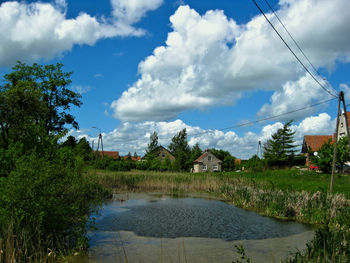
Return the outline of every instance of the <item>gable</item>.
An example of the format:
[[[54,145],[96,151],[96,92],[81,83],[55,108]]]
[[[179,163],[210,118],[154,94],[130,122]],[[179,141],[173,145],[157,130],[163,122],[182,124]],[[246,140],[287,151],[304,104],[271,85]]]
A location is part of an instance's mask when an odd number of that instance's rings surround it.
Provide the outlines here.
[[[329,139],[332,139],[333,141],[333,136],[331,135],[305,135],[304,138],[303,142],[302,151],[303,153],[307,153],[309,149],[314,152],[317,152],[321,148],[323,144],[327,143]]]
[[[158,157],[162,160],[164,160],[168,157],[171,161],[174,160],[175,160],[175,158],[167,149],[162,146],[159,146],[159,153]]]
[[[201,156],[194,161],[194,163],[206,163],[211,162],[219,163],[223,162],[219,159],[213,154],[209,151],[205,151]]]

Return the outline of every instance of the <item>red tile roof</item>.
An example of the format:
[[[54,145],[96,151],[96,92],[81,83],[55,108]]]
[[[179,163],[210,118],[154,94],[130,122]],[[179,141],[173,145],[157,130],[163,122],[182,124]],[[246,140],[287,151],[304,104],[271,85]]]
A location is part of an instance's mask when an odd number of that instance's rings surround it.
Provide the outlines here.
[[[117,151],[103,151],[103,155],[106,156],[111,157],[115,159],[118,159],[119,157],[119,152]],[[102,151],[98,151],[98,153],[101,157],[102,155]],[[96,153],[96,151],[93,152]]]
[[[142,157],[138,156],[137,157],[131,156],[131,160],[134,161],[138,161],[142,159],[140,158]],[[128,157],[129,156],[121,156],[121,159],[122,157],[125,161]]]
[[[327,143],[329,139],[332,139],[333,142],[333,136],[331,135],[305,135],[304,138],[303,146],[303,152],[307,153],[307,149],[310,149],[315,152],[316,151],[317,151],[321,148],[323,144]],[[308,148],[304,149],[306,147]]]

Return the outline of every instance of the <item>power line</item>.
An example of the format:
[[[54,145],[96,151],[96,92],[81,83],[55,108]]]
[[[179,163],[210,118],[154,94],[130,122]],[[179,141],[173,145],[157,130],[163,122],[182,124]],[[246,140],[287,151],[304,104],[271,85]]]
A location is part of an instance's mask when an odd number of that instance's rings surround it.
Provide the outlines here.
[[[244,123],[238,124],[231,126],[215,130],[211,130],[193,134],[188,134],[188,137],[193,137],[208,134],[213,133],[217,131],[223,131],[236,128],[253,125],[257,123],[262,122],[273,119],[283,116],[291,114],[308,109],[319,106],[320,105],[325,104],[333,100],[338,99],[336,98],[332,98],[330,99],[318,102],[314,104],[297,109],[283,113],[256,120],[252,121],[248,121]],[[115,142],[121,142],[126,143],[136,141],[143,140],[143,138],[139,138],[138,139],[122,140],[118,141],[118,140],[113,141]],[[169,139],[169,137],[158,137],[158,139],[162,140]]]
[[[333,94],[319,82],[319,81],[310,71],[302,62],[292,49],[290,47],[286,41],[283,38],[271,22],[267,17],[263,11],[260,7],[255,0],[252,0],[255,5],[259,10],[273,29],[290,51],[293,55],[306,71],[306,72],[310,74],[310,75],[319,85],[319,86],[332,96],[336,98],[339,96]]]
[[[271,116],[253,121],[250,121],[232,126],[220,129],[217,129],[220,131],[247,126],[248,126],[261,122],[268,120],[275,119],[275,118],[294,113],[304,110],[321,105],[329,102],[338,98],[333,98],[327,100],[318,102],[309,106],[307,106],[297,109],[287,112]],[[201,135],[199,132],[198,134],[188,135],[191,136],[196,136]],[[201,134],[210,133],[208,132],[204,132]],[[211,131],[209,132],[213,132],[215,131]]]
[[[284,24],[281,20],[280,18],[273,8],[270,4],[268,0],[264,0],[265,2],[278,20],[289,36],[302,54],[311,66],[316,74],[320,77],[321,77],[320,73],[318,71],[311,61],[310,60],[303,51],[297,42],[293,37]],[[327,80],[324,80],[326,84],[332,91],[336,93],[329,83],[328,84]]]

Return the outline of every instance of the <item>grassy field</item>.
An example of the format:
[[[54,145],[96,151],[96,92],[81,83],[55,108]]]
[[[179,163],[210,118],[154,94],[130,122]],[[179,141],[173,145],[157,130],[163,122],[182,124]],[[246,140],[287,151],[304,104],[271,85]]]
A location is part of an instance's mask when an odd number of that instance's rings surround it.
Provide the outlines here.
[[[325,175],[312,172],[296,170],[274,170],[255,173],[251,172],[213,173],[203,173],[199,174],[141,171],[122,172],[94,171],[90,170],[87,174],[94,176],[101,185],[119,191],[162,192],[177,195],[196,193],[202,193],[213,195],[239,207],[256,211],[264,215],[318,225],[315,237],[307,246],[306,250],[287,260],[287,262],[350,262],[350,216],[350,202],[349,198],[350,182],[350,177],[345,175],[337,175],[335,179],[335,190],[333,194],[329,194],[330,175]]]

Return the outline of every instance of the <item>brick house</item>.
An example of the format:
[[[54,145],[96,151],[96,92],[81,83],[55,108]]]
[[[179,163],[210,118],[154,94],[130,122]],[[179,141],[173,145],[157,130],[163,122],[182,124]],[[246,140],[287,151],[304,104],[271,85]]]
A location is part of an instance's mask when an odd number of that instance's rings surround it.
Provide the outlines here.
[[[221,171],[222,169],[222,161],[218,159],[215,155],[210,152],[211,151],[206,150],[201,156],[194,161],[193,173],[194,171],[195,173],[202,172],[206,172]]]

